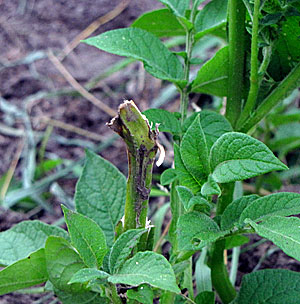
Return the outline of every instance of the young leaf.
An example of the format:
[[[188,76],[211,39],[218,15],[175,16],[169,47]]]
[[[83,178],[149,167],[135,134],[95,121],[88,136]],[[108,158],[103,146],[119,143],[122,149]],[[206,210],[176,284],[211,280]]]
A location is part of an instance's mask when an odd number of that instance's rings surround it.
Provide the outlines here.
[[[0,295],[4,294],[9,293],[16,290],[21,289],[43,283],[48,280],[48,275],[46,267],[45,253],[43,248],[42,248],[23,259],[16,262],[0,271]]]
[[[288,167],[278,160],[266,145],[246,134],[235,132],[231,132],[223,135],[215,142],[210,152],[210,161],[213,172],[213,178],[219,183],[226,183],[234,181],[242,180],[256,176],[276,170],[284,170]]]
[[[281,193],[276,193],[266,196],[259,198],[254,201],[244,209],[240,217],[240,223],[242,223],[247,218],[248,218],[256,222],[259,221],[264,220],[266,217],[275,215],[282,216],[288,216],[300,213],[300,194],[296,193],[280,192]]]
[[[131,254],[133,249],[137,244],[141,235],[147,232],[147,229],[131,229],[122,234],[116,241],[111,249],[111,251],[109,257],[109,263],[110,273],[114,274],[118,272],[118,271]]]
[[[200,249],[204,247],[211,242],[215,241],[220,237],[226,234],[226,231],[221,231],[216,223],[210,218],[206,215],[198,212],[192,211],[194,212],[187,213],[183,215],[179,218],[177,226],[178,240],[178,244],[179,250],[196,250]]]
[[[107,161],[92,152],[88,151],[86,153],[86,163],[82,175],[77,183],[75,197],[76,208],[78,212],[94,220],[102,229],[106,237],[107,245],[111,247],[114,237],[114,228],[123,215],[126,193],[126,178],[117,168]]]
[[[200,119],[200,116],[197,116],[183,137],[180,147],[180,154],[183,162],[185,166],[198,183],[203,184],[210,170],[209,165],[208,149],[204,132],[203,132]]]
[[[0,233],[0,265],[9,265],[17,261],[26,257],[31,253],[39,249],[44,247],[47,238],[51,235],[57,236],[61,236],[67,239],[68,235],[66,231],[58,227],[48,225],[42,222],[38,221],[23,221],[10,229]]]
[[[161,185],[168,185],[172,183],[177,177],[176,170],[172,168],[168,168],[161,174],[160,181]]]
[[[184,186],[188,187],[194,194],[200,191],[201,190],[201,186],[189,172],[186,168],[183,162],[181,157],[180,152],[178,145],[174,143],[174,160],[176,173],[180,182],[181,185]]]
[[[193,196],[193,193],[187,188],[183,186],[176,186],[176,190],[178,194],[179,198],[183,205],[186,211],[187,209],[188,211],[188,204],[190,200]]]
[[[195,299],[195,303],[198,304],[214,304],[215,302],[215,293],[211,291],[204,291],[200,293],[199,293]]]
[[[237,297],[233,302],[233,304],[245,304],[274,303],[274,304],[281,303],[298,304],[300,296],[300,273],[282,269],[265,269],[248,274],[243,277],[240,291]]]
[[[224,28],[224,33],[226,29],[227,14],[227,10],[228,0],[213,0],[206,5],[198,14],[195,21],[195,30],[196,32],[195,39],[199,39],[205,35],[213,32],[216,30]]]
[[[79,256],[65,239],[58,237],[51,236],[46,240],[45,252],[47,268],[49,279],[55,288],[67,292],[71,293],[75,293],[84,292],[85,288],[80,283],[68,284],[71,279],[73,275],[81,269],[86,268]]]
[[[180,289],[178,287],[176,283],[176,279],[172,267],[166,259],[162,255],[152,252],[146,251],[144,252],[139,252],[132,258],[126,261],[123,266],[118,273],[111,276],[108,279],[109,282],[116,284],[118,283],[136,286],[146,283],[154,287],[169,291],[176,293],[180,293]]]
[[[84,283],[95,279],[99,279],[105,281],[109,276],[109,274],[103,271],[93,268],[84,268],[82,269],[81,269],[73,275],[71,279],[68,283],[70,284],[77,283]]]
[[[243,196],[235,200],[227,206],[223,213],[221,217],[221,229],[226,230],[233,228],[235,224],[238,224],[239,222],[240,217],[245,208],[250,205],[253,201],[257,200],[260,197],[257,195],[246,195],[248,196]]]
[[[195,79],[192,83],[191,91],[196,92],[209,94],[224,97],[222,96],[227,96],[228,80],[228,45],[218,51],[213,58],[208,61],[202,66],[197,75]]]
[[[189,201],[186,208],[187,211],[193,211],[193,210],[206,213],[206,212],[210,213],[209,212],[212,208],[212,206],[205,198],[200,195],[196,195],[198,196],[193,196]]]
[[[152,123],[152,129],[156,129],[156,124],[159,124],[158,128],[160,132],[169,132],[173,134],[180,134],[181,130],[180,123],[173,113],[170,112],[163,109],[149,109],[143,112],[143,113],[147,118],[148,119],[150,124]]]
[[[149,73],[158,78],[181,84],[185,83],[182,66],[178,58],[170,51],[167,48],[156,36],[148,32],[138,28],[126,28],[122,29],[119,29],[106,32],[95,37],[91,37],[83,42],[108,52],[122,56],[132,57],[132,58],[143,61],[146,69]]]
[[[171,13],[169,9],[162,9],[158,10],[147,12],[134,21],[131,26],[145,30],[159,37],[185,36],[185,31],[183,27],[179,22],[175,16]]]
[[[208,177],[208,178],[207,182],[203,184],[203,185],[201,189],[201,194],[206,197],[209,196],[213,195],[217,195],[220,196],[221,194],[221,190],[219,186],[210,174]]]
[[[146,304],[153,304],[153,300],[154,296],[153,292],[150,286],[146,284],[142,284],[135,289],[129,289],[127,292],[127,297],[130,299],[135,300],[139,303]]]
[[[289,217],[289,218],[278,216],[273,216],[258,224],[248,219],[245,220],[245,222],[250,224],[260,236],[264,237],[272,241],[276,245],[280,248],[288,255],[300,261],[300,219],[295,217]]]
[[[80,256],[86,265],[91,268],[93,267],[100,268],[102,264],[104,257],[108,250],[106,244],[105,235],[101,229],[93,220],[86,217],[82,215],[72,211],[63,206],[62,207],[66,222],[72,243],[77,250]]]

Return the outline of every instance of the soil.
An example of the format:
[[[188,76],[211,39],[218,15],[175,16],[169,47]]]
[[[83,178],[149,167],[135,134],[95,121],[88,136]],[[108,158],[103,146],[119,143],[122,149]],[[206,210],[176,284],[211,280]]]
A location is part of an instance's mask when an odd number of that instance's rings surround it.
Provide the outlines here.
[[[46,91],[56,92],[61,89],[72,88],[47,57],[47,52],[50,48],[59,57],[63,48],[93,21],[109,12],[119,4],[120,0],[0,0],[0,96],[10,105],[22,110],[26,103],[34,131],[45,132],[47,125],[42,117],[47,117],[94,133],[106,139],[113,134],[105,125],[110,116],[82,97],[65,95],[52,98],[36,98],[28,104],[28,96]],[[144,72],[141,64],[134,63],[98,83],[91,93],[114,110],[123,99],[133,99],[143,111],[148,108],[152,99],[158,95],[162,83]],[[80,84],[84,85],[93,78],[101,74],[113,64],[121,60],[120,57],[108,54],[81,43],[62,62],[65,67]],[[99,141],[59,127],[57,122],[46,145],[45,156],[51,158],[61,158],[67,160],[77,160],[84,156],[84,145],[99,145]],[[24,129],[23,115],[13,115],[0,106],[0,177],[4,175],[10,167],[21,140],[16,134]],[[47,223],[54,223],[61,215],[59,198],[50,198],[49,203],[53,207],[54,213],[50,214],[39,207],[26,213],[19,210],[0,210],[0,231],[6,230],[20,221],[30,219],[39,219]],[[142,12],[162,7],[159,2],[144,0],[131,0],[125,10],[112,20],[99,27],[92,35],[96,35],[109,30],[129,26]],[[267,242],[241,255],[237,280],[239,285],[243,274],[251,272],[268,249],[273,246],[271,242]],[[260,268],[285,268],[300,272],[300,263],[290,258],[280,251],[276,251],[262,262]],[[110,161],[126,174],[127,168],[127,157],[122,141],[116,141],[113,145],[102,151],[101,155]],[[0,304],[53,303],[54,297],[46,298],[45,295],[12,294],[0,296]],[[71,198],[73,196],[77,176],[61,179],[57,182]],[[24,169],[26,152],[23,152],[15,172],[16,179],[20,178]],[[13,128],[15,135],[8,135],[3,126]],[[178,105],[177,99],[166,106],[175,109],[174,104]],[[75,139],[81,141],[81,146],[75,145],[70,141]],[[259,241],[256,236],[251,242]],[[164,203],[164,198],[159,203]],[[40,142],[37,149],[41,147]]]

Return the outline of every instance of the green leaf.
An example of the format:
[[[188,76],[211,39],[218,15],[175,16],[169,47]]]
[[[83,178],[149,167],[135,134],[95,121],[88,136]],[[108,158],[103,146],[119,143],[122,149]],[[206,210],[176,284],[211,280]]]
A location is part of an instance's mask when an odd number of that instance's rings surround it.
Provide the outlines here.
[[[159,37],[185,36],[185,31],[183,27],[179,22],[175,16],[167,9],[154,10],[156,11],[147,12],[134,21],[131,26],[145,30]]]
[[[288,216],[300,213],[300,194],[296,193],[280,192],[281,193],[276,193],[266,196],[259,198],[254,201],[244,209],[240,217],[240,224],[247,218],[248,218],[256,222],[263,220],[267,217],[275,215],[282,216]]]
[[[228,86],[228,46],[221,49],[216,53],[214,57],[205,63],[200,69],[196,77],[192,83],[191,92],[205,93],[222,97],[227,96]]]
[[[207,148],[206,138],[201,125],[200,116],[197,116],[183,137],[181,143],[180,148],[180,152],[181,158],[184,164],[187,169],[199,184],[203,184],[206,179],[208,174],[210,170],[209,165],[208,146]]]
[[[78,212],[94,220],[100,227],[103,231],[106,237],[107,245],[111,247],[114,237],[114,228],[123,215],[126,195],[126,178],[115,166],[92,152],[86,150],[86,163],[84,167],[82,175],[77,183],[75,197],[76,208]]]
[[[9,265],[17,261],[26,257],[31,253],[45,246],[46,239],[51,235],[60,236],[68,238],[67,232],[60,228],[59,227],[51,226],[39,221],[23,221],[10,229],[0,233],[0,265]]]
[[[229,250],[235,247],[241,246],[249,242],[250,240],[249,238],[243,235],[232,235],[234,236],[229,236],[225,238],[225,249]]]
[[[133,250],[133,249],[137,244],[141,235],[147,232],[147,229],[132,229],[123,233],[116,241],[111,249],[111,251],[109,257],[109,264],[110,272],[113,274],[117,272],[128,258],[129,258]]]
[[[257,224],[249,219],[246,219],[245,222],[250,224],[260,236],[264,237],[272,241],[276,245],[280,248],[288,255],[300,261],[300,219],[295,217],[289,217],[289,218],[278,216],[273,216],[258,224]]]
[[[152,122],[152,129],[155,129],[157,123],[158,124],[159,124],[158,128],[160,132],[169,132],[173,134],[180,134],[181,130],[180,122],[179,121],[175,116],[174,114],[166,110],[162,109],[149,109],[143,112],[143,113],[147,118],[149,121],[151,125]]]
[[[162,227],[164,220],[166,214],[170,208],[170,203],[166,203],[159,207],[158,209],[155,213],[153,217],[151,219],[152,222],[155,227],[154,236],[154,241],[153,239],[154,246],[156,245],[159,240],[161,235]],[[158,253],[159,251],[161,249],[158,249]]]
[[[130,285],[137,286],[145,283],[157,288],[158,288],[176,293],[180,293],[180,289],[178,287],[176,283],[176,279],[172,267],[166,259],[162,255],[148,251],[143,252],[139,252],[132,258],[126,261],[123,266],[118,273],[111,276],[107,279],[112,283],[117,284],[117,283]]]
[[[221,217],[221,226],[222,230],[227,230],[232,228],[237,224],[239,224],[240,217],[245,208],[250,205],[253,201],[257,200],[260,197],[257,195],[246,195],[248,196],[243,196],[235,200],[228,205],[224,211]]]
[[[206,261],[207,251],[207,247],[203,248],[199,257],[196,262],[195,269],[195,274],[196,288],[198,293],[200,293],[204,291],[212,291],[211,268],[207,266]]]
[[[100,304],[98,303],[105,304],[111,304],[111,302],[106,298],[101,297],[100,293],[86,291],[86,292],[75,293],[71,293],[55,289],[55,295],[60,299],[63,304]]]
[[[195,299],[196,304],[214,304],[215,302],[215,293],[211,291],[204,291],[197,295],[197,297]]]
[[[180,216],[177,225],[178,242],[178,246],[179,250],[198,250],[204,247],[210,243],[216,240],[220,237],[226,234],[226,232],[220,230],[216,222],[206,215],[198,212],[192,211],[194,212],[187,213]]]
[[[189,172],[185,166],[183,162],[180,154],[180,150],[177,144],[174,143],[174,160],[176,173],[180,182],[181,185],[184,186],[188,187],[194,194],[200,191],[201,190],[201,186]]]
[[[9,266],[0,271],[0,295],[12,292],[13,291],[33,286],[47,281],[48,277],[46,266],[45,253],[43,248],[20,260]]]
[[[153,300],[154,296],[151,287],[146,284],[143,284],[134,289],[129,289],[126,294],[129,299],[135,300],[139,303],[146,304],[153,304]]]
[[[178,194],[179,198],[183,205],[186,211],[187,209],[188,211],[188,204],[192,197],[193,197],[193,193],[187,187],[181,186],[176,186],[176,190]]]
[[[68,284],[77,283],[84,283],[95,279],[99,279],[105,281],[109,276],[109,274],[103,271],[93,268],[84,268],[82,269],[81,269],[73,275],[71,279],[68,283]]]
[[[227,14],[227,10],[228,0],[213,0],[206,5],[198,14],[195,21],[195,30],[196,32],[195,39],[198,39],[202,37],[207,34],[213,33],[213,31],[224,28],[224,32],[226,30]]]
[[[294,304],[298,304],[300,296],[300,273],[282,269],[265,269],[248,274],[243,277],[240,291],[237,297],[233,303],[236,304],[258,304],[262,303],[275,304],[283,303]]]
[[[203,184],[202,188],[201,189],[201,194],[206,197],[209,196],[216,195],[220,196],[221,194],[221,190],[219,186],[210,174],[208,177],[208,178],[207,182]]]
[[[167,168],[161,175],[160,180],[160,184],[164,186],[164,185],[168,185],[172,183],[177,177],[176,170],[172,168]]]
[[[99,226],[93,220],[86,217],[82,215],[72,211],[63,206],[62,207],[70,236],[72,244],[77,250],[80,256],[86,265],[91,268],[93,267],[100,268],[102,264],[104,257],[108,250],[106,244],[105,236],[103,232]]]
[[[169,8],[174,15],[180,17],[184,17],[185,19],[185,13],[188,8],[189,10],[189,5],[190,1],[188,0],[158,0],[162,3]]]
[[[193,210],[206,213],[205,212],[210,213],[208,212],[212,209],[212,205],[203,197],[199,195],[195,196],[193,196],[189,201],[187,205],[187,211],[191,211]]]
[[[234,181],[242,180],[253,177],[276,170],[284,170],[288,167],[278,160],[266,145],[246,134],[235,132],[231,132],[223,135],[216,141],[211,150],[210,157],[210,161],[213,172],[213,177],[217,183],[226,183]]]
[[[148,32],[138,28],[123,28],[125,29],[120,29],[109,31],[94,37],[84,40],[84,42],[107,52],[123,56],[131,57],[144,62],[145,68],[149,73],[158,78],[181,84],[185,83],[182,66],[178,58],[170,51],[167,48],[156,36]]]
[[[77,253],[65,239],[58,237],[50,236],[47,240],[45,248],[45,252],[47,268],[49,279],[55,288],[64,291],[71,293],[77,293],[85,291],[85,289],[82,284],[77,283],[69,285],[68,283],[71,279],[73,275],[81,269],[85,268],[84,264]]]

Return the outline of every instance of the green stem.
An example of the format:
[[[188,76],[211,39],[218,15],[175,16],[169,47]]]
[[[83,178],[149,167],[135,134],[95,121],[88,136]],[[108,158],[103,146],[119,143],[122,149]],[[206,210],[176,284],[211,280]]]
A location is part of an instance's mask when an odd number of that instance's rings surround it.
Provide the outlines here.
[[[122,304],[122,302],[117,292],[116,286],[114,284],[110,283],[109,284],[109,295],[108,295],[111,300],[113,304]]]
[[[209,265],[211,268],[211,273],[212,283],[222,301],[222,303],[227,304],[231,302],[236,296],[236,292],[233,286],[230,281],[226,267],[224,263],[224,256],[225,240],[219,240],[213,245],[210,256]]]
[[[232,251],[232,257],[230,273],[230,281],[234,287],[235,283],[237,274],[239,260],[240,252],[240,247],[238,246],[239,247],[234,247]]]
[[[157,145],[156,141],[157,133],[151,130],[148,122],[141,113],[132,101],[126,101],[120,105],[118,115],[112,119],[108,126],[122,137],[127,146],[128,161],[129,167],[126,194],[125,210],[124,231],[141,227],[145,227],[147,214],[149,196],[152,182],[152,170],[155,157],[157,150]]]
[[[234,286],[231,284],[224,260],[225,240],[223,239],[217,241],[212,247],[210,251],[209,260],[209,265],[211,269],[211,273],[212,283],[214,287],[219,295],[223,303],[227,304],[231,302],[236,296],[236,292]],[[217,215],[222,215],[225,209],[232,200],[233,198],[234,187],[234,183],[222,184],[222,194],[218,201],[217,210]]]
[[[245,52],[244,48],[245,40],[245,16],[246,10],[242,0],[229,0],[228,5],[229,39],[229,60],[228,83],[228,93],[226,111],[226,118],[229,120],[233,127],[235,127],[238,118],[239,118],[241,110],[243,95],[244,97],[244,56]]]
[[[259,16],[260,0],[255,0],[254,4],[253,23],[252,29],[251,48],[251,60],[250,83],[250,88],[247,100],[238,122],[243,121],[248,117],[249,117],[251,113],[255,106],[258,94],[259,88],[258,65],[258,50],[259,52],[258,43],[258,38],[259,20]]]
[[[254,112],[250,118],[239,128],[239,131],[247,133],[251,129],[265,117],[272,109],[274,107],[283,99],[287,97],[291,92],[299,86],[300,82],[300,62],[295,67],[281,82],[262,102]]]

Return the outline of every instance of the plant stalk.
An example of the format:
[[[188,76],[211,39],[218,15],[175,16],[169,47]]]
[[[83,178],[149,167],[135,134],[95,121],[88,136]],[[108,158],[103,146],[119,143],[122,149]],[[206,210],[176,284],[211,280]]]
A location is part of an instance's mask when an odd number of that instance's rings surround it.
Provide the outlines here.
[[[120,105],[118,115],[112,119],[108,126],[122,137],[127,146],[128,162],[129,169],[128,176],[126,193],[125,212],[124,227],[123,232],[132,229],[145,227],[147,214],[149,196],[152,182],[152,169],[158,147],[156,142],[157,136],[157,131],[151,131],[148,121],[141,113],[134,103],[133,101],[124,101],[124,103]]]
[[[260,0],[255,0],[254,4],[253,23],[252,27],[251,48],[251,57],[250,84],[250,88],[247,100],[244,108],[239,119],[238,124],[248,118],[255,106],[258,94],[259,88],[258,65],[258,50],[259,52],[258,43],[259,18]]]
[[[295,89],[299,86],[300,82],[300,62],[294,68],[281,82],[262,102],[254,112],[250,118],[241,126],[240,125],[239,131],[247,133],[251,129],[265,117],[272,109],[274,107],[282,100],[288,96]]]
[[[115,285],[111,283],[109,283],[109,288],[108,293],[109,291],[109,297],[111,300],[113,304],[122,304],[122,302],[119,296]]]
[[[246,10],[242,0],[229,0],[228,5],[228,19],[229,27],[228,25],[229,55],[228,87],[227,103],[226,110],[226,117],[230,122],[234,129],[241,112],[242,102],[244,94],[244,76],[245,36],[245,16]]]

